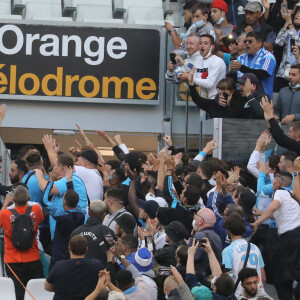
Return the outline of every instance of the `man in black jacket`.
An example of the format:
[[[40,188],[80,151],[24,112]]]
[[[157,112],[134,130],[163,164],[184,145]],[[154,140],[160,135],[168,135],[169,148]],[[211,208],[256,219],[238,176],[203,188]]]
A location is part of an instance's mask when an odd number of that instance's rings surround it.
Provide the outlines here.
[[[88,243],[88,249],[85,254],[85,258],[91,258],[96,259],[101,261],[103,266],[105,266],[107,262],[106,252],[111,244],[112,245],[117,239],[113,231],[106,226],[102,224],[105,214],[106,208],[105,203],[101,200],[95,200],[90,204],[89,213],[89,217],[86,222],[87,223],[77,228],[72,232],[71,237],[78,234],[83,236],[87,239]]]
[[[165,226],[166,240],[169,244],[166,245],[162,248],[156,251],[154,255],[154,258],[159,265],[165,266],[169,267],[171,265],[175,266],[177,262],[176,263],[175,252],[179,245],[186,245],[184,241],[184,239],[188,239],[189,237],[189,233],[185,226],[180,222],[178,221],[173,221],[167,226]]]
[[[275,119],[274,116],[274,111],[273,104],[269,103],[264,97],[261,102],[261,106],[264,111],[265,120],[268,122],[270,131],[275,141],[278,145],[287,149],[296,152],[299,156],[300,154],[300,121],[294,122],[289,129],[288,135],[286,136]]]

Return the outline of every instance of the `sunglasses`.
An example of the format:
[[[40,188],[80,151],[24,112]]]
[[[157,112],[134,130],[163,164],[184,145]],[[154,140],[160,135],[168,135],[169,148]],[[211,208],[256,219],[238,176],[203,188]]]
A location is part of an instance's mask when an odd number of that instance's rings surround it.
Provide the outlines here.
[[[253,40],[244,40],[244,44],[248,43],[251,44],[255,41]]]

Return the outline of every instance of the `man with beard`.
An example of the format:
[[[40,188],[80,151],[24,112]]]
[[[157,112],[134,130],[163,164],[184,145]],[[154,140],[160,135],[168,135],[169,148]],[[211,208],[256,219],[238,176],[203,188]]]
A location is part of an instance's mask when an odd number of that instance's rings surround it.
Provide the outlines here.
[[[300,121],[300,64],[296,64],[292,65],[289,74],[289,86],[282,88],[279,92],[274,110],[274,118],[281,121],[281,124],[288,124],[294,121]]]
[[[263,290],[265,289],[258,288],[258,274],[256,270],[257,269],[249,268],[244,268],[239,272],[239,276],[243,290],[239,296],[238,295],[238,300],[245,299],[257,299],[257,297],[266,297],[272,300],[272,298]]]
[[[11,163],[11,170],[9,174],[11,184],[18,183],[16,182],[21,182],[24,176],[28,171],[25,161],[17,159]],[[3,185],[0,183],[0,195],[5,197],[7,193],[11,191],[11,186],[7,186]],[[0,164],[1,165],[2,163],[2,159],[1,157]],[[1,174],[1,170],[0,172]]]
[[[124,214],[132,216],[129,212],[125,210],[123,199],[123,190],[119,188],[111,188],[106,191],[106,192],[104,196],[104,202],[106,206],[106,209],[108,213],[105,217],[102,224],[110,228],[115,234],[116,232],[116,219]],[[136,229],[135,227],[135,231],[136,233]]]
[[[11,165],[11,169],[9,175],[11,184],[18,183],[16,182],[21,182],[24,176],[28,171],[27,167],[26,166],[26,162],[23,160],[17,159],[13,161]]]

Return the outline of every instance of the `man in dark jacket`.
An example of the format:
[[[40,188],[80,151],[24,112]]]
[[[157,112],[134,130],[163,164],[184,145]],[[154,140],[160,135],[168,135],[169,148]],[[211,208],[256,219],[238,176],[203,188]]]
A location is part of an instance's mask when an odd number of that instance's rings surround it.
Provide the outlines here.
[[[194,217],[193,226],[196,232],[189,241],[188,247],[192,247],[193,239],[200,240],[207,238],[209,239],[212,248],[218,261],[221,262],[222,244],[220,237],[215,233],[213,228],[216,221],[215,215],[210,209],[206,208],[201,208]],[[206,252],[200,247],[196,250],[195,259],[195,267],[197,271],[197,276],[200,278],[204,278],[211,273],[207,252]]]
[[[260,102],[262,97],[266,96],[264,89],[262,85],[257,77],[257,76],[252,73],[245,73],[238,81],[240,89],[241,95],[244,99],[244,109],[245,117],[249,119],[263,119],[264,117],[264,113],[261,107],[260,106]]]
[[[184,245],[185,244],[184,239],[188,239],[189,237],[189,233],[185,227],[182,223],[177,221],[173,221],[167,226],[165,226],[166,240],[169,244],[166,245],[162,248],[156,251],[154,255],[156,262],[160,265],[169,267],[171,265],[176,265],[176,261],[175,254],[177,247],[182,244]]]
[[[278,145],[287,149],[296,152],[299,156],[300,154],[300,121],[299,121],[292,123],[287,136],[286,136],[274,117],[274,112],[273,107],[266,99],[262,99],[261,104],[262,109],[263,107],[265,119],[269,124],[269,128],[273,138]]]
[[[91,258],[96,259],[101,261],[103,266],[106,267],[107,259],[106,252],[112,244],[117,240],[116,236],[112,230],[106,226],[101,224],[105,215],[106,207],[104,201],[100,200],[95,200],[90,204],[89,213],[89,217],[87,220],[86,224],[79,227],[74,230],[71,235],[72,236],[80,234],[86,238],[88,242],[88,249],[85,254],[85,258]]]

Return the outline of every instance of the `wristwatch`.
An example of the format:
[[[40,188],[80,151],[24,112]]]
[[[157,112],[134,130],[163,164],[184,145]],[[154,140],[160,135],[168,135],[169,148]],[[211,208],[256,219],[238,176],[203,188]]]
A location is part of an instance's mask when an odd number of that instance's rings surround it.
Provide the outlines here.
[[[168,31],[170,34],[174,31],[176,30],[173,28]]]
[[[298,175],[299,177],[300,173],[300,172],[294,172],[294,176],[297,176]]]
[[[120,255],[119,258],[120,262],[121,260],[126,258],[125,255]]]

